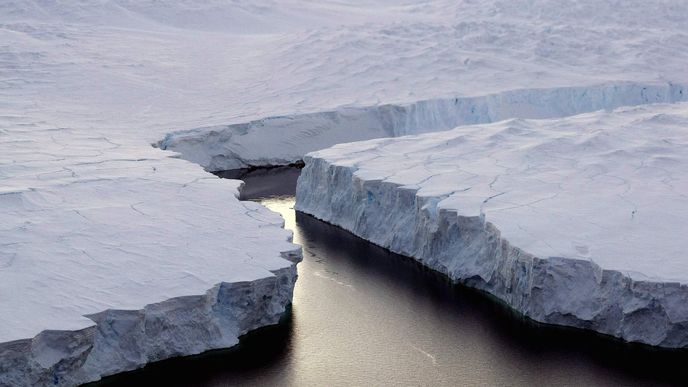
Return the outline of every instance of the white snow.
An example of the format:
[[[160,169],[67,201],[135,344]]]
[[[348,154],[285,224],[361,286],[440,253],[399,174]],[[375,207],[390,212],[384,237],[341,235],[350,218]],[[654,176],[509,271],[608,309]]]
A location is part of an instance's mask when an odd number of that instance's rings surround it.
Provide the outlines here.
[[[481,97],[524,90],[537,105],[533,91],[630,83],[645,85],[688,84],[685,65],[688,61],[688,5],[671,1],[581,1],[574,5],[560,1],[380,1],[260,1],[218,0],[202,2],[176,0],[156,1],[81,1],[59,2],[16,0],[3,2],[0,12],[0,74],[3,100],[28,104],[18,108],[53,124],[140,138],[154,144],[174,130],[243,123],[270,117],[330,111],[344,107],[369,107],[388,104],[403,105],[426,100]],[[317,123],[279,138],[278,148],[310,142],[317,147],[332,145],[342,137],[354,140],[355,128],[319,141]],[[510,102],[512,113],[498,119],[515,117],[527,113],[518,100]],[[249,138],[231,150],[249,149],[256,143]],[[548,99],[544,102],[570,107],[569,101]],[[592,110],[615,107],[597,103]],[[547,117],[559,113],[547,110]]]
[[[60,379],[84,364],[93,338],[93,322],[82,315],[125,307],[145,312],[145,305],[180,296],[205,293],[219,283],[270,278],[277,267],[293,269],[293,264],[277,257],[289,248],[277,219],[260,208],[250,213],[234,197],[236,183],[214,179],[194,165],[149,145],[180,151],[184,157],[210,169],[292,162],[311,150],[345,141],[450,128],[457,125],[490,122],[513,117],[550,118],[622,106],[686,100],[688,51],[688,5],[673,1],[503,1],[411,1],[359,0],[338,1],[146,0],[8,0],[0,2],[0,291],[0,340],[29,339],[44,329],[86,329],[61,336],[8,345],[34,345],[33,350],[1,349],[0,376],[30,374],[68,385],[120,369],[129,369],[162,357],[203,350],[190,344],[168,353],[151,344],[150,351],[130,346],[126,363],[102,361],[70,380]],[[288,299],[288,280],[270,311],[252,307],[258,314],[246,330],[272,322]],[[85,360],[31,362],[10,356],[30,353]],[[232,340],[202,339],[203,346],[231,345]],[[250,218],[251,214],[267,218],[270,227]],[[65,336],[72,337],[81,345],[66,345]]]
[[[307,155],[297,191],[297,209],[342,227],[381,246],[412,257],[458,281],[489,291],[535,320],[594,329],[629,340],[672,347],[688,345],[685,327],[688,323],[688,244],[686,240],[688,207],[688,103],[624,108],[609,113],[599,112],[552,120],[509,120],[487,125],[464,126],[448,131],[415,136],[342,144]]]

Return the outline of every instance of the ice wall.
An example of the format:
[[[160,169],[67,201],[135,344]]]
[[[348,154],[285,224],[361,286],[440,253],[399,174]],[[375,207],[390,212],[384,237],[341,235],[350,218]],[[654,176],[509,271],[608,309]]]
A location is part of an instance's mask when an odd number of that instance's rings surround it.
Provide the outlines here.
[[[562,117],[599,110],[609,110],[617,107],[688,100],[688,90],[685,86],[671,83],[661,84],[611,83],[588,87],[567,87],[544,89],[517,90],[477,97],[462,97],[426,100],[410,104],[344,108],[326,112],[267,118],[246,123],[207,127],[170,133],[156,145],[160,148],[179,152],[183,158],[194,162],[211,171],[225,170],[255,166],[284,165],[299,161],[306,153],[340,143],[385,137],[392,137],[444,130],[463,125],[494,122],[510,118],[549,118]]]
[[[562,120],[527,121],[514,120],[488,125],[467,126],[450,131],[415,136],[342,144],[307,155],[298,183],[296,209],[343,228],[378,245],[412,258],[460,283],[488,292],[529,318],[541,322],[594,330],[626,340],[664,347],[681,348],[688,346],[688,262],[685,238],[688,202],[684,194],[688,188],[685,125],[688,121],[685,103],[672,106],[652,106],[576,116]]]

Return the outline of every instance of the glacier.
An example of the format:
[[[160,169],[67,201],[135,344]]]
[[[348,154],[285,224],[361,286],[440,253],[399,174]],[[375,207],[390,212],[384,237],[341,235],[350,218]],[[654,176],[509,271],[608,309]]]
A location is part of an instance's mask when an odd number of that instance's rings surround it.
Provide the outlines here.
[[[619,109],[612,112],[598,112],[554,120],[508,120],[493,124],[466,126],[443,132],[343,144],[308,154],[298,183],[296,209],[338,226],[380,246],[412,258],[456,281],[492,294],[523,315],[539,322],[589,329],[629,341],[679,349],[688,346],[688,265],[685,235],[688,216],[688,134],[688,103]]]

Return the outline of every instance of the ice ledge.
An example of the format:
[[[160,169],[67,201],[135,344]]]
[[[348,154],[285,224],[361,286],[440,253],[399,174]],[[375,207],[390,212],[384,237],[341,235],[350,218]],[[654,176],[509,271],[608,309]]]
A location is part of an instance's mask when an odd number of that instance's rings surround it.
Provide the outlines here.
[[[0,386],[39,386],[44,385],[73,386],[100,379],[105,376],[136,369],[149,363],[173,357],[197,354],[213,349],[232,347],[237,344],[240,336],[257,328],[277,323],[291,300],[296,277],[296,265],[276,271],[274,276],[252,281],[218,284],[203,295],[178,297],[137,310],[109,310],[88,316],[95,324],[89,328],[73,331],[44,331],[32,339],[0,343]],[[292,259],[298,259],[296,250]]]
[[[512,121],[431,134],[340,145],[305,156],[305,167],[298,181],[296,209],[338,226],[389,250],[411,257],[458,282],[488,292],[526,316],[540,322],[590,329],[629,341],[680,349],[688,346],[688,289],[685,266],[686,197],[680,189],[685,187],[686,154],[684,125],[688,120],[684,105],[675,107],[647,107],[540,122]],[[546,201],[557,193],[575,198],[567,208],[564,201]],[[575,177],[594,178],[582,185]],[[646,268],[643,257],[656,258]],[[652,223],[656,214],[666,225]],[[600,207],[591,212],[589,205],[597,201]],[[624,257],[624,247],[636,253]],[[544,153],[552,155],[551,159],[537,159]],[[585,243],[566,244],[579,238]],[[505,171],[501,180],[494,171]],[[624,202],[624,196],[638,206]]]
[[[341,143],[386,137],[393,137],[445,130],[464,125],[495,122],[511,118],[556,118],[600,110],[609,110],[623,106],[632,106],[656,103],[670,103],[688,100],[688,89],[683,85],[672,83],[612,82],[584,87],[561,87],[513,90],[489,95],[432,99],[405,104],[387,104],[363,107],[344,107],[332,111],[271,117],[244,123],[199,128],[170,133],[155,146],[179,152],[183,158],[198,164],[210,171],[230,170],[254,166],[286,165],[299,161],[306,153]]]

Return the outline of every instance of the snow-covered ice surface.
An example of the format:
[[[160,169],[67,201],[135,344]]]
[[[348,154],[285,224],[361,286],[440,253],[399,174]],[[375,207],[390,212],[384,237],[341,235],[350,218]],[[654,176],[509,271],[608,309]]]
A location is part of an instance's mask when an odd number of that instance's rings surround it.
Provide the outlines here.
[[[688,346],[688,242],[685,237],[688,226],[688,103],[625,108],[610,113],[599,112],[553,120],[509,120],[492,124],[459,127],[450,131],[337,145],[308,155],[297,188],[297,209],[344,228],[383,247],[414,258],[460,282],[487,291],[537,321],[591,329],[628,340],[669,347]]]
[[[393,1],[377,0],[320,1],[263,1],[215,0],[203,3],[180,0],[151,1],[75,1],[56,3],[45,1],[13,0],[0,3],[0,77],[3,96],[27,100],[35,114],[60,125],[107,129],[109,135],[122,132],[182,153],[210,170],[291,161],[305,153],[337,143],[389,135],[393,123],[369,115],[386,114],[393,120],[407,120],[402,107],[424,101],[461,101],[460,117],[447,117],[430,105],[411,121],[419,124],[418,130],[449,129],[460,123],[480,123],[515,117],[527,118],[554,117],[653,101],[672,102],[666,91],[658,98],[642,86],[669,88],[688,85],[685,65],[688,61],[688,4],[674,1],[581,1],[574,4],[561,1]],[[329,114],[303,119],[303,113],[340,112]],[[372,111],[368,116],[349,107]],[[296,125],[288,125],[295,116],[302,120]]]
[[[352,0],[348,1],[132,0],[8,0],[0,2],[0,308],[0,383],[76,383],[157,359],[232,344],[241,329],[189,343],[175,338],[181,347],[165,352],[158,342],[94,331],[93,323],[106,310],[132,309],[148,316],[147,306],[189,295],[201,296],[208,303],[245,293],[240,290],[213,296],[217,284],[293,280],[293,263],[277,258],[292,249],[275,216],[235,200],[236,184],[212,178],[200,168],[149,145],[173,150],[208,169],[293,162],[312,150],[346,141],[435,130],[516,117],[551,118],[621,106],[686,100],[688,53],[688,4],[672,1],[497,1],[418,1]],[[289,286],[282,286],[273,307],[245,329],[274,321],[278,307],[288,301]],[[206,325],[176,319],[179,329],[211,329],[210,312]],[[103,339],[121,350],[100,352],[86,343]],[[99,354],[122,353],[120,360],[103,361]],[[128,314],[109,312],[114,320]],[[149,343],[132,350],[131,343]]]

